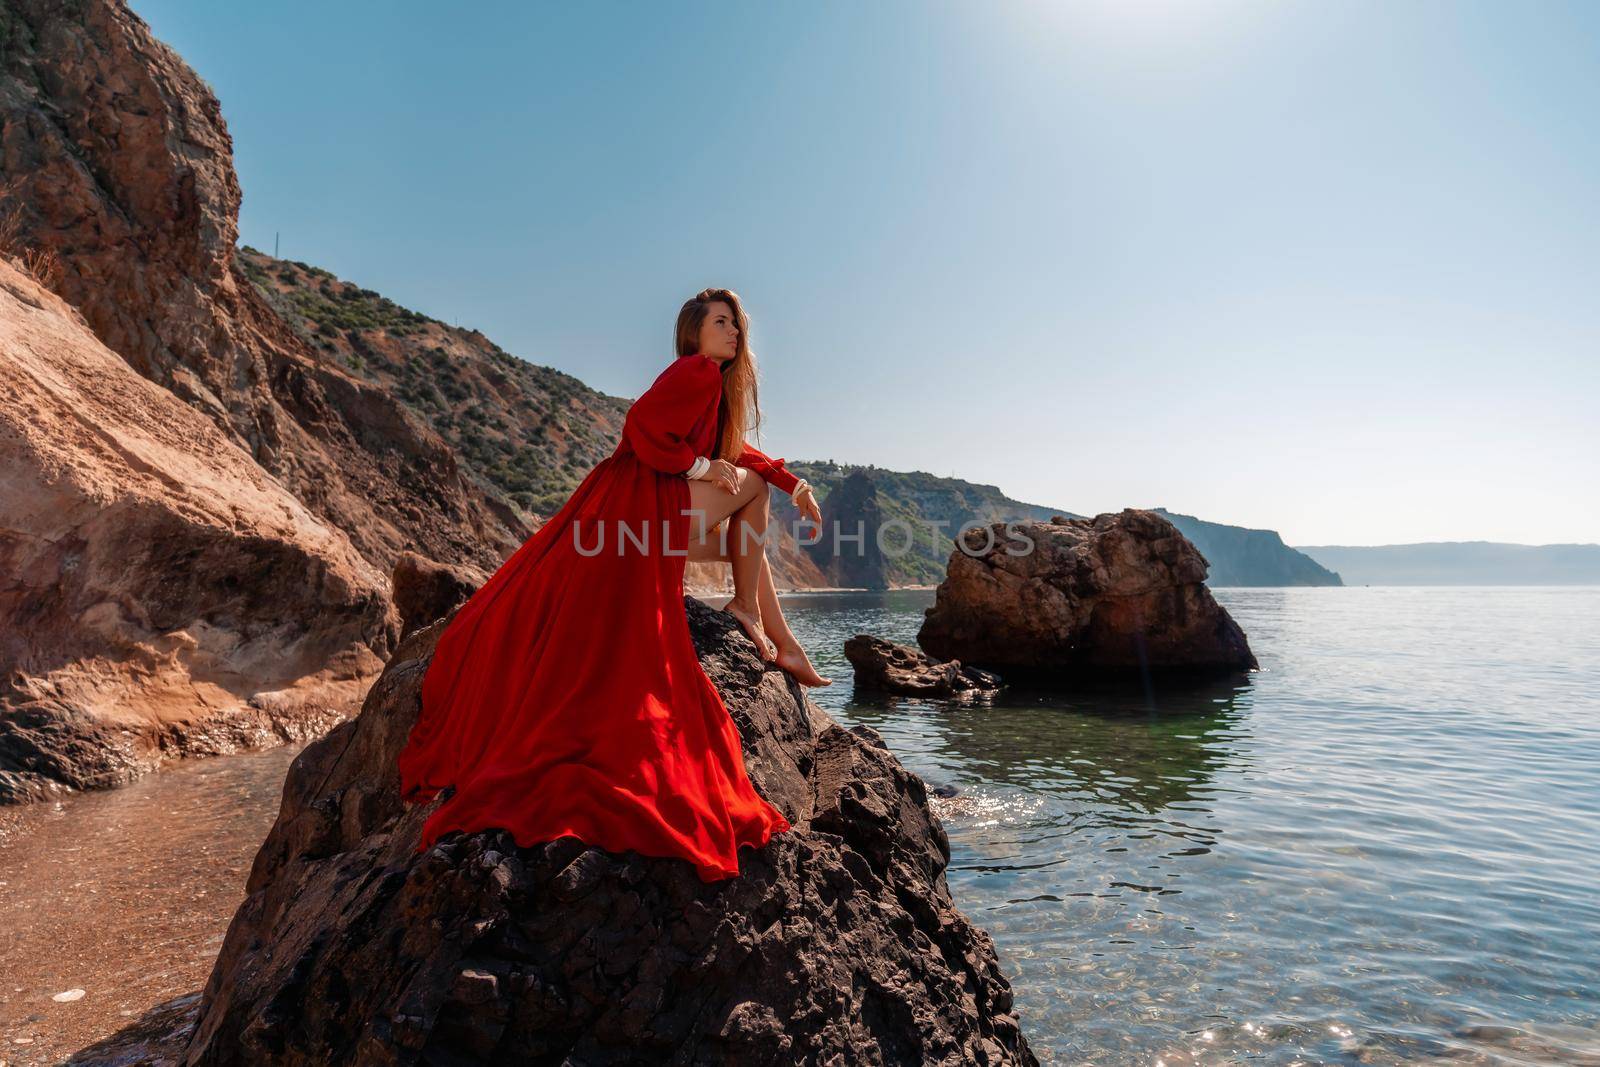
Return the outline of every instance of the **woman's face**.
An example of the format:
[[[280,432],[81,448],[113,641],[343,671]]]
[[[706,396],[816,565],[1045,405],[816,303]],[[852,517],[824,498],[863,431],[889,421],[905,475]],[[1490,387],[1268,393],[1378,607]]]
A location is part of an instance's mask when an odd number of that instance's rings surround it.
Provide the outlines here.
[[[701,326],[698,344],[699,352],[720,363],[724,363],[736,357],[739,333],[731,307],[725,301],[714,301],[707,304],[708,310]]]

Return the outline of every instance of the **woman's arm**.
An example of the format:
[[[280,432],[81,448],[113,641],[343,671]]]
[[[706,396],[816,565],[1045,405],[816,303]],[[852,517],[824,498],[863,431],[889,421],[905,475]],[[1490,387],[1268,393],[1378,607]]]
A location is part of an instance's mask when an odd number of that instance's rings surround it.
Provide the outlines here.
[[[784,466],[785,459],[773,459],[746,443],[735,465],[755,471],[770,484],[786,494],[792,494],[800,479]]]
[[[694,424],[713,404],[721,387],[721,375],[715,363],[699,355],[680,357],[666,367],[647,391],[632,404],[626,413],[623,436],[644,464],[664,473],[678,475],[686,473],[695,462],[697,456],[686,440]]]

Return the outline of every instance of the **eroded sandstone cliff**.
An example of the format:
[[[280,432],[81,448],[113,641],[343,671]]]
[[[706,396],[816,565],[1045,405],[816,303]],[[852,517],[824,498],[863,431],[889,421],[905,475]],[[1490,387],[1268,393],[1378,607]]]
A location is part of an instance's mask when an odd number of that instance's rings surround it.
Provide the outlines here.
[[[320,733],[357,704],[400,634],[385,578],[357,552],[343,532],[312,512],[209,420],[133,370],[96,338],[75,310],[6,260],[0,263],[0,620],[0,802],[34,799],[62,788],[90,788],[124,783],[170,756],[221,752]]]
[[[122,782],[175,754],[201,754],[314,735],[355,709],[398,634],[388,574],[406,548],[476,570],[491,570],[534,529],[534,518],[461,471],[448,444],[382,387],[358,379],[305,343],[245,277],[234,248],[240,193],[221,110],[212,91],[123,4],[109,0],[9,0],[0,10],[0,253],[6,254],[0,429],[0,802]]]
[[[247,279],[235,248],[240,189],[232,162],[232,143],[214,92],[134,12],[115,0],[9,0],[0,11],[0,214],[14,252],[46,248],[60,261],[51,285],[131,367],[203,414],[328,524],[345,531],[357,549],[386,576],[400,553],[409,548],[437,559],[493,567],[534,529],[530,517],[493,490],[468,480],[442,439],[381,386],[360,380],[307,344]]]

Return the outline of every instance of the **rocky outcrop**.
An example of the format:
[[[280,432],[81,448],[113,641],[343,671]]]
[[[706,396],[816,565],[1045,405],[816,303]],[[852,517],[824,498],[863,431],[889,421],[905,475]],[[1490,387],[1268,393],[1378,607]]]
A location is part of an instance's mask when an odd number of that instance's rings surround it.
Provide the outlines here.
[[[0,261],[0,576],[0,803],[36,799],[54,791],[119,785],[173,756],[219,753],[316,735],[356,708],[399,634],[384,578],[353,547],[343,533],[311,512],[207,419],[137,373],[93,335],[77,312],[4,259]]]
[[[904,695],[971,699],[993,693],[1001,687],[1001,678],[990,672],[964,666],[957,660],[940,662],[913,648],[867,634],[858,634],[845,641],[843,652],[855,671],[855,684],[858,689],[887,692]]]
[[[106,345],[137,371],[204,415],[329,526],[343,530],[366,559],[385,575],[407,547],[436,559],[461,561],[492,569],[532,531],[527,516],[500,496],[467,479],[444,441],[383,388],[357,378],[314,348],[273,310],[240,268],[235,247],[240,190],[219,103],[209,87],[126,6],[115,0],[9,0],[0,11],[0,173],[5,195],[0,226],[16,252],[47,250],[60,262],[52,283]]]
[[[480,571],[438,563],[412,552],[405,552],[397,562],[392,577],[393,599],[402,621],[402,636],[445,616],[469,597],[489,577]]]
[[[1205,674],[1252,670],[1258,666],[1243,632],[1204,586],[1208,562],[1168,520],[1148,510],[1128,509],[1087,519],[1058,518],[1050,523],[999,524],[969,531],[964,547],[951,552],[947,574],[916,638],[928,654],[997,671],[1010,682],[1056,683],[1095,676]]]
[[[707,885],[683,860],[608,853],[569,836],[521,849],[503,831],[450,835],[422,856],[414,852],[429,807],[406,809],[399,801],[395,759],[419,711],[419,686],[444,622],[421,629],[402,642],[356,720],[341,724],[298,756],[288,776],[279,818],[260,851],[205,992],[185,1064],[496,1063],[739,1063],[844,1062],[972,1064],[1033,1063],[989,937],[955,909],[944,877],[949,845],[919,778],[905,770],[869,727],[841,728],[776,668],[765,669],[734,621],[691,598],[686,601],[696,647],[742,735],[747,768],[756,786],[794,825],[760,849],[741,849],[741,876]]]

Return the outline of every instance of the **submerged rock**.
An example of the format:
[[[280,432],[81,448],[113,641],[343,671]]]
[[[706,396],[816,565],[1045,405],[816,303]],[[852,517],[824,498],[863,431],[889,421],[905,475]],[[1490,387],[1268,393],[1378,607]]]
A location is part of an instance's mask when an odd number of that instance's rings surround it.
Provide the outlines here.
[[[918,696],[967,698],[996,691],[1001,687],[1001,678],[990,672],[964,666],[957,660],[940,662],[913,648],[867,634],[857,634],[844,643],[844,654],[855,669],[855,683],[858,688]]]
[[[402,642],[356,719],[342,724],[298,756],[286,780],[280,816],[260,850],[205,993],[185,1064],[500,1062],[779,1064],[801,1060],[922,1064],[1033,1064],[990,938],[954,907],[944,874],[950,848],[920,778],[906,771],[870,727],[841,728],[778,669],[764,667],[734,621],[691,598],[686,600],[696,647],[743,737],[747,770],[758,790],[794,824],[760,849],[741,848],[741,876],[706,885],[685,860],[609,853],[568,836],[522,849],[503,831],[448,836],[423,856],[413,852],[430,806],[406,809],[399,799],[395,759],[418,713],[420,684],[445,620],[420,629]]]
[[[1127,509],[1086,519],[1055,518],[1049,523],[999,523],[967,531],[965,546],[952,550],[946,575],[917,635],[918,644],[930,655],[1000,672],[1007,680],[1048,684],[1089,677],[1223,673],[1258,669],[1242,630],[1206,589],[1207,561],[1170,521],[1148,510]]]

